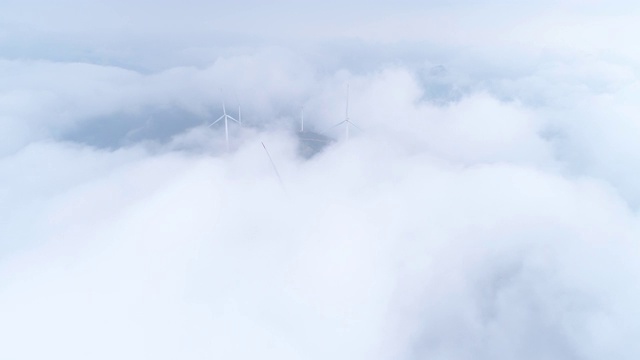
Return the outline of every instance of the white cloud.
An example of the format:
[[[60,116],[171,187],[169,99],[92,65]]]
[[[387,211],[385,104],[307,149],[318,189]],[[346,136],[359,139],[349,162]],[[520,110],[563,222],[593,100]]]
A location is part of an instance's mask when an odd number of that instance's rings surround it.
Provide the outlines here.
[[[3,264],[3,338],[9,340],[3,350],[6,357],[30,359],[50,354],[64,358],[215,357],[245,358],[257,353],[264,357],[307,358],[333,355],[342,358],[398,357],[415,352],[423,356],[495,357],[558,356],[583,353],[614,356],[618,344],[632,341],[636,332],[630,313],[638,293],[633,281],[633,241],[637,236],[637,219],[607,186],[588,180],[574,181],[521,166],[495,164],[464,169],[444,163],[423,152],[412,156],[388,152],[365,138],[337,147],[309,162],[298,163],[291,151],[269,137],[267,141],[288,185],[288,196],[281,192],[259,145],[248,145],[236,155],[220,159],[167,154],[120,165],[106,177],[96,177],[42,202],[44,211],[31,218],[30,226],[46,230],[31,240],[42,243]],[[602,320],[615,335],[600,334]]]
[[[250,1],[227,4],[125,2],[53,5],[36,2],[6,4],[0,47],[8,51],[0,64],[0,311],[0,359],[245,359],[258,357],[270,359],[497,359],[636,358],[638,354],[637,287],[638,190],[636,184],[637,57],[626,29],[634,29],[635,5],[624,3],[549,1],[526,5],[492,1],[480,5],[462,1],[388,5],[361,2],[310,4],[283,0],[268,6]],[[337,141],[307,160],[300,155],[294,129],[303,105],[308,128],[333,136]],[[231,127],[232,150],[226,153],[222,128],[202,125],[218,117],[223,99],[234,117],[241,103],[245,128]],[[344,129],[326,130],[345,117],[345,84],[350,84],[350,118],[357,126],[348,142],[342,140]],[[282,188],[261,143],[265,143],[283,180]]]

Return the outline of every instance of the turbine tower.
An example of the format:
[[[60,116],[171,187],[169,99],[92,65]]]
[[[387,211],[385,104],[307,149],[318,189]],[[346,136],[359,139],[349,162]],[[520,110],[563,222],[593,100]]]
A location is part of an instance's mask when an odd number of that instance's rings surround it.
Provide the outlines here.
[[[347,83],[347,94],[346,103],[345,116],[345,120],[344,120],[333,126],[331,127],[333,128],[337,127],[343,124],[345,125],[345,139],[348,140],[349,138],[349,132],[350,126],[352,126],[356,128],[356,129],[363,130],[360,128],[352,122],[350,121],[349,114],[349,86]]]
[[[236,101],[238,104],[238,122],[241,127],[242,125],[241,106],[237,93],[236,92]]]
[[[222,104],[223,110],[223,115],[221,116],[216,120],[207,126],[211,127],[220,121],[224,120],[225,130],[226,149],[229,151],[229,140],[228,121],[230,120],[234,121],[240,125],[241,125],[241,120],[238,120],[227,114],[226,109],[225,103],[223,100]],[[239,106],[239,110],[240,112],[240,108]],[[240,115],[239,118],[241,118]]]

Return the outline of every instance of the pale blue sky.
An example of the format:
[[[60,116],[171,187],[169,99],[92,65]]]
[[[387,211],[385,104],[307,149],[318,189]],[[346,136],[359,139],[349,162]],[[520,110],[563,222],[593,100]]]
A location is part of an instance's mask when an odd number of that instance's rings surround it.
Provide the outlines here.
[[[624,46],[629,35],[635,33],[638,6],[628,1],[605,2],[568,0],[535,2],[527,1],[401,1],[397,2],[343,1],[312,2],[308,1],[162,1],[80,1],[66,0],[53,2],[41,1],[11,1],[3,3],[0,18],[0,53],[9,58],[33,58],[90,61],[153,69],[179,65],[202,64],[204,59],[261,45],[307,46],[315,44],[340,43],[348,40],[380,45],[399,44],[435,44],[441,46],[475,48],[510,46],[528,46],[537,51],[543,48],[586,51],[615,51],[638,59],[637,51]],[[626,33],[612,39],[601,35],[624,29]]]

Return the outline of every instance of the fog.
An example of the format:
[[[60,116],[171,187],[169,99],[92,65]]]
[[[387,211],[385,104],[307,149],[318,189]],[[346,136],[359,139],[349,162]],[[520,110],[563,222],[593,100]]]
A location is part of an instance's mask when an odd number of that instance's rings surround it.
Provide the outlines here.
[[[635,177],[639,172],[638,57],[633,38],[639,8],[631,2],[568,1],[514,2],[429,1],[420,4],[353,1],[316,4],[290,1],[258,2],[59,2],[5,2],[0,11],[0,203],[0,359],[407,359],[635,359],[640,353],[638,255],[640,189]],[[208,126],[223,114],[223,106],[233,118],[242,113],[242,126],[230,121],[228,150],[222,122]],[[348,140],[343,125],[348,85],[350,129]],[[302,108],[306,133],[299,134]]]

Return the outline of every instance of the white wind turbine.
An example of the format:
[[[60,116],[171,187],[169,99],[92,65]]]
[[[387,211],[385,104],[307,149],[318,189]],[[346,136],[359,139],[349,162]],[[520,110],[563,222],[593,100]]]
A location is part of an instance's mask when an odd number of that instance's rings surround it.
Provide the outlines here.
[[[343,124],[345,125],[345,139],[348,140],[349,138],[349,130],[351,125],[357,129],[362,130],[362,129],[350,121],[349,114],[349,86],[347,83],[347,92],[346,105],[345,116],[345,120],[344,120],[333,126],[330,128],[334,128],[339,126]]]
[[[303,133],[304,131],[304,107],[301,107],[301,124],[300,133]]]
[[[225,130],[226,149],[229,150],[229,140],[228,121],[230,120],[234,121],[240,125],[242,125],[241,121],[241,118],[240,105],[238,109],[239,113],[239,118],[240,120],[236,119],[226,113],[226,108],[224,100],[222,103],[223,111],[223,115],[222,115],[216,120],[207,126],[211,127],[220,121],[224,120]]]
[[[238,122],[241,127],[242,125],[241,106],[237,93],[236,95],[236,100],[238,104]]]

